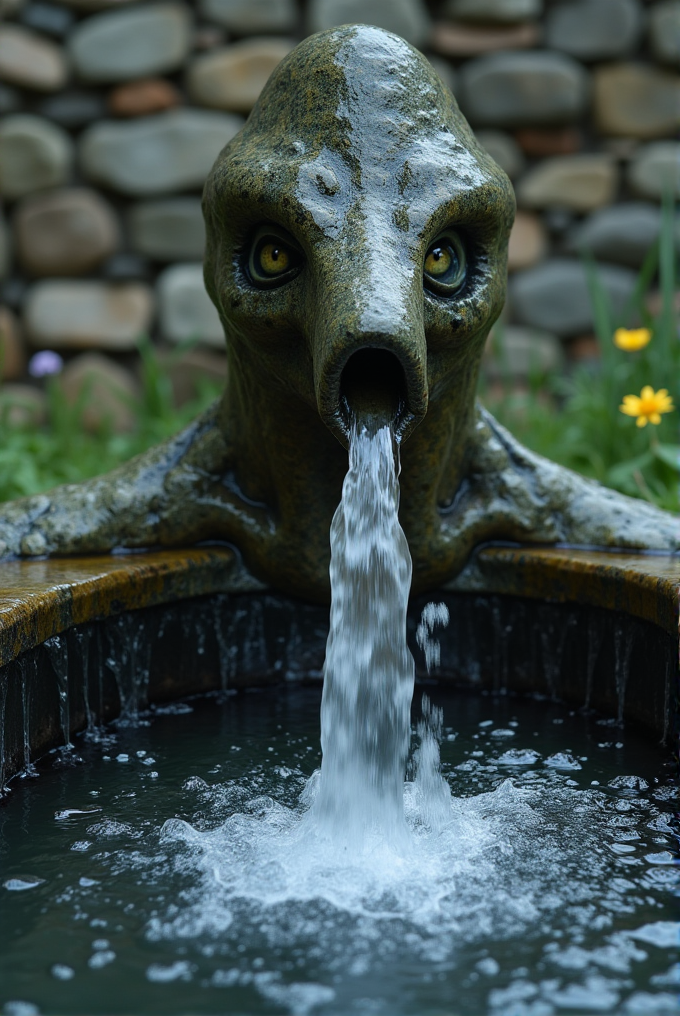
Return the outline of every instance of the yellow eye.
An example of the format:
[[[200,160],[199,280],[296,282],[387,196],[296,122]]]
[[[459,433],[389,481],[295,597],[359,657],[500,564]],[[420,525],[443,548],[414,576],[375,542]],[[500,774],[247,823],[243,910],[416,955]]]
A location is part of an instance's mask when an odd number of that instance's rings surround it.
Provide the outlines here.
[[[465,250],[461,239],[455,231],[449,230],[445,233],[440,235],[427,249],[423,267],[424,275],[424,283],[428,289],[441,296],[451,296],[458,292],[465,282],[467,265]]]
[[[252,283],[261,288],[270,288],[282,285],[295,277],[303,262],[303,255],[294,240],[278,234],[279,226],[274,233],[271,227],[261,227],[253,240],[247,264],[248,274]]]
[[[449,271],[452,263],[452,258],[451,253],[445,246],[437,245],[431,248],[426,258],[424,267],[427,274],[436,277],[444,275]]]
[[[266,242],[259,250],[259,267],[265,275],[278,275],[284,272],[289,268],[290,262],[290,257],[286,248],[281,243]]]

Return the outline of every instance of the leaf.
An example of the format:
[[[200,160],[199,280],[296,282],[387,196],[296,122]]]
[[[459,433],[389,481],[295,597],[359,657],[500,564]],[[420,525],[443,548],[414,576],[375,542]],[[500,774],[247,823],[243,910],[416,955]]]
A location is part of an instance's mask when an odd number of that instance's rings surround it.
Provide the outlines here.
[[[680,474],[680,445],[655,443],[652,447],[653,453],[658,459],[675,470]]]

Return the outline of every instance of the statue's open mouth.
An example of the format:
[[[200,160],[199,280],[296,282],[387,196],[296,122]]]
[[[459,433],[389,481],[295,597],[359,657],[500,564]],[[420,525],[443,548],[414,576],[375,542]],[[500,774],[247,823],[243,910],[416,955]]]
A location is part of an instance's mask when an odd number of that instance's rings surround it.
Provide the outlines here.
[[[345,432],[349,433],[353,420],[373,426],[391,425],[396,436],[401,438],[423,417],[424,407],[413,405],[405,370],[397,356],[389,350],[377,348],[362,348],[351,355],[341,373],[339,387],[340,415]]]

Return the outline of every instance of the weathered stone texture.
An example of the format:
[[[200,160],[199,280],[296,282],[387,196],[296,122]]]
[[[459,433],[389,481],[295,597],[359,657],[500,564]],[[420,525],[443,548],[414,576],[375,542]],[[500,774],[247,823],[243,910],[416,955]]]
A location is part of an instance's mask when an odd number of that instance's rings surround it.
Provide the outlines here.
[[[74,66],[81,78],[94,82],[114,82],[174,70],[180,67],[188,51],[190,43],[190,10],[183,4],[167,0],[153,5],[142,5],[95,15],[79,24],[69,39],[69,49]]]
[[[17,211],[15,219],[15,233],[17,257],[24,271],[33,276],[67,276],[84,274],[95,269],[103,260],[115,251],[120,241],[120,234],[117,217],[108,203],[96,192],[81,188],[55,191],[25,198]]]
[[[0,80],[25,88],[46,92],[56,91],[66,84],[68,77],[68,67],[61,48],[53,42],[29,30],[13,24],[0,25]]]
[[[141,283],[109,284],[97,281],[67,281],[51,280],[35,283],[31,288],[24,308],[24,323],[28,340],[36,347],[48,347],[57,349],[86,348],[121,350],[133,350],[139,338],[148,332],[152,321],[154,304],[152,291]]]
[[[224,113],[191,109],[174,111],[147,118],[141,118],[128,122],[103,122],[93,126],[81,137],[79,155],[83,173],[93,180],[129,196],[145,196],[201,187],[218,153],[240,128],[243,122],[240,117]]]
[[[187,87],[190,96],[197,104],[238,113],[249,113],[273,70],[295,45],[290,40],[258,38],[241,42],[196,58],[190,65],[187,75]]]
[[[583,68],[571,58],[562,54],[543,52],[496,53],[467,63],[460,72],[460,101],[464,112],[473,125],[486,126],[518,127],[530,125],[550,125],[573,121],[586,110],[589,92],[587,75]]]
[[[192,340],[222,348],[225,342],[224,332],[216,310],[205,289],[202,266],[198,264],[175,264],[162,272],[157,283],[157,292],[160,321],[162,332],[169,341],[176,343]]]
[[[42,118],[27,114],[17,114],[6,118],[0,124],[0,195],[10,199],[17,198],[43,188],[59,186],[67,182],[70,175],[73,158],[73,147],[70,137],[62,129]]]
[[[586,212],[610,203],[615,196],[618,179],[618,170],[614,159],[606,154],[579,154],[568,156],[560,156],[545,160],[526,173],[517,186],[517,199],[522,206],[535,209],[550,208],[564,208],[579,212]]]

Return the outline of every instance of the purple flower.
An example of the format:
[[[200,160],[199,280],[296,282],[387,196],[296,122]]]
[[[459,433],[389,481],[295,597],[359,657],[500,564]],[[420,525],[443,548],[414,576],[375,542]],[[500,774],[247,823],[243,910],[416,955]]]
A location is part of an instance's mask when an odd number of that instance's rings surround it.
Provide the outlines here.
[[[56,352],[51,350],[43,350],[33,355],[29,362],[28,369],[30,375],[35,378],[40,378],[60,373],[64,364],[62,357]]]

